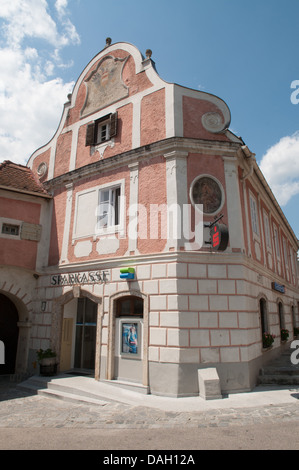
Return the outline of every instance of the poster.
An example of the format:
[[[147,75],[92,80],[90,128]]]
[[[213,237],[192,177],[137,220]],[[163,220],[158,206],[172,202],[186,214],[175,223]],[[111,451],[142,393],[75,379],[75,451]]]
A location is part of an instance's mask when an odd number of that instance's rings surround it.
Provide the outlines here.
[[[136,322],[124,322],[121,324],[122,332],[122,347],[121,352],[127,354],[138,355],[138,339],[139,341],[138,334],[138,323]]]

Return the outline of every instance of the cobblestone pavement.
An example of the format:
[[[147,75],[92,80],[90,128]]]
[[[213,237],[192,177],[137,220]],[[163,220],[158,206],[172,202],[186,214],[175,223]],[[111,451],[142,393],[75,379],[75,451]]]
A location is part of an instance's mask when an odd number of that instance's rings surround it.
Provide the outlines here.
[[[299,422],[299,410],[298,393],[294,393],[294,402],[285,404],[262,406],[246,408],[214,409],[209,411],[175,412],[163,411],[143,406],[135,406],[113,402],[109,402],[102,406],[90,404],[77,404],[44,397],[39,395],[32,395],[17,388],[17,384],[1,380],[0,385],[0,428],[38,428],[42,427],[53,428],[119,429],[124,428],[136,429],[173,428],[199,428],[241,426],[247,426],[261,424]]]

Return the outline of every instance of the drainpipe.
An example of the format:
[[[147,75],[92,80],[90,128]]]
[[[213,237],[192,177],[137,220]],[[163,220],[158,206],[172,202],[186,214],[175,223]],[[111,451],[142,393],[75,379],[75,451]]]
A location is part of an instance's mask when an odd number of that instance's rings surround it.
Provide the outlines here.
[[[241,179],[242,184],[243,188],[243,193],[245,213],[246,226],[247,234],[247,248],[248,256],[251,257],[252,255],[251,251],[250,236],[250,231],[249,227],[250,225],[249,220],[249,216],[248,212],[246,195],[245,184],[245,180],[253,174],[253,157],[255,157],[255,154],[251,152],[247,146],[248,145],[245,145],[241,147],[241,151],[244,159],[249,162],[250,167],[248,171],[243,176]]]
[[[248,171],[241,179],[242,182],[244,183],[246,179],[252,175],[253,173],[253,158],[251,157],[255,157],[255,154],[251,152],[247,146],[248,145],[245,145],[241,147],[241,148],[243,155],[246,161],[249,161],[250,165],[250,167]]]

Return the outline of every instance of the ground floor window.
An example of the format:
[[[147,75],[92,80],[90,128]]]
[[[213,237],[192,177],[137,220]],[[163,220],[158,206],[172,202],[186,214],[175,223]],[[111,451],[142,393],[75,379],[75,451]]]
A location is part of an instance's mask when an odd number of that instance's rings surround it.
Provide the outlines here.
[[[117,300],[116,316],[118,317],[123,316],[137,316],[142,317],[143,315],[143,299],[140,298],[135,296],[125,296]]]

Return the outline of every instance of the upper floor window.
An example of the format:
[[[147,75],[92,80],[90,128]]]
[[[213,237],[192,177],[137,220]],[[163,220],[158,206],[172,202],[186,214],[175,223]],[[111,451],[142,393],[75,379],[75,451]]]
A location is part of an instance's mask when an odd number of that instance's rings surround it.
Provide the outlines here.
[[[101,144],[101,143],[109,140],[117,134],[117,113],[112,113],[105,116],[87,125],[86,138],[86,146],[92,146]]]
[[[76,196],[75,218],[74,222],[73,239],[93,236],[109,234],[117,232],[122,232],[124,228],[124,180],[119,180],[112,183],[90,188],[79,192]]]
[[[97,228],[101,229],[118,226],[120,222],[120,203],[121,187],[117,186],[109,189],[104,189],[99,191],[99,202],[98,213],[97,215],[98,219]]]
[[[289,253],[290,251],[290,256],[291,264],[292,274],[295,275],[296,273],[295,264],[296,266],[296,256],[294,252],[293,252],[291,247],[290,246]]]
[[[275,251],[278,258],[280,259],[280,254],[279,239],[278,230],[276,226],[274,224],[274,231],[273,229],[274,235],[274,241]]]
[[[265,211],[264,213],[264,222],[265,234],[265,238],[266,246],[271,249],[271,244],[270,229],[269,218]]]
[[[250,194],[250,205],[251,217],[252,229],[254,233],[255,234],[259,236],[259,232],[258,215],[257,202],[255,198]]]
[[[286,240],[283,236],[283,248],[284,260],[286,268],[289,268],[288,261],[287,244]]]
[[[100,123],[97,125],[96,134],[96,143],[100,143],[110,139],[110,129],[109,122],[105,122],[104,124]]]

